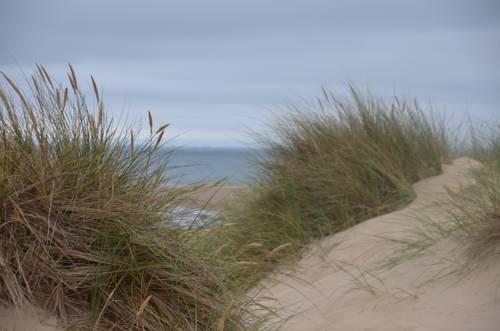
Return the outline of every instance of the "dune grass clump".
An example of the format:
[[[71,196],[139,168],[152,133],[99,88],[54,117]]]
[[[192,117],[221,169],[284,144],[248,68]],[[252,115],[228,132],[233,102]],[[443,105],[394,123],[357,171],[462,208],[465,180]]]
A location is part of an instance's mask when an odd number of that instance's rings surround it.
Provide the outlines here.
[[[0,302],[19,307],[31,305],[57,315],[65,327],[76,329],[117,330],[202,330],[237,327],[242,325],[226,305],[226,292],[219,272],[210,261],[195,254],[190,247],[185,232],[175,222],[179,197],[198,188],[194,186],[179,188],[166,187],[165,169],[166,161],[157,156],[167,125],[153,128],[153,120],[149,117],[149,137],[137,144],[135,131],[118,129],[119,125],[106,115],[102,98],[92,78],[96,101],[90,103],[82,91],[72,68],[69,74],[69,87],[56,83],[40,65],[28,89],[22,88],[5,75],[0,90]]]
[[[292,114],[278,120],[273,127],[273,138],[264,141],[266,155],[260,163],[257,181],[252,193],[236,207],[229,211],[223,225],[214,230],[216,239],[214,246],[216,253],[236,262],[233,269],[234,285],[239,286],[253,278],[258,279],[261,275],[275,266],[276,262],[291,256],[311,240],[340,231],[369,218],[391,211],[408,203],[414,196],[411,184],[423,178],[441,173],[441,164],[449,159],[448,138],[444,122],[421,109],[417,103],[396,100],[390,105],[374,97],[364,97],[353,88],[351,98],[341,99],[326,91],[318,101],[316,107],[294,108]]]
[[[393,256],[388,257],[380,267],[385,268],[392,268],[404,261],[425,255],[434,255],[436,245],[444,240],[452,240],[457,245],[455,250],[458,254],[456,261],[447,257],[441,275],[459,274],[476,270],[477,265],[500,258],[500,126],[484,125],[479,132],[476,127],[472,127],[472,133],[457,151],[458,155],[465,156],[470,168],[462,174],[464,181],[455,189],[448,189],[449,199],[445,204],[446,212],[444,216],[436,219],[414,215],[414,228],[407,233],[411,236],[405,239],[388,237],[382,239],[387,240],[396,245]]]
[[[473,260],[479,260],[483,258],[496,257],[500,256],[500,126],[498,125],[484,130],[479,138],[476,134],[472,142],[471,154],[483,163],[483,167],[471,174],[475,181],[474,185],[465,188],[458,193],[452,195],[451,224],[449,234],[455,236],[463,243],[469,256]]]

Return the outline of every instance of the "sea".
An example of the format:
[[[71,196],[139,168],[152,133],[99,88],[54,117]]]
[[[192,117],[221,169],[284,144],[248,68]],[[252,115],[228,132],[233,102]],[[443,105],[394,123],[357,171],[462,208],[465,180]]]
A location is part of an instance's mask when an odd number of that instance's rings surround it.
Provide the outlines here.
[[[255,173],[255,161],[261,154],[258,150],[249,148],[197,147],[179,147],[169,150],[165,150],[165,155],[169,155],[169,160],[166,172],[167,177],[172,181],[178,184],[190,184],[204,182],[214,182],[220,180],[225,180],[226,185],[250,185]]]

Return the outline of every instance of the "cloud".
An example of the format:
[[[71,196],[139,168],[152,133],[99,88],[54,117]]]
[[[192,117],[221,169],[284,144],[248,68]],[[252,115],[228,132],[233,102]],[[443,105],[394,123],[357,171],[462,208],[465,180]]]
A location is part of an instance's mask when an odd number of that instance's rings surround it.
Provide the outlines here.
[[[119,0],[74,2],[62,0],[32,1],[23,0],[11,1],[0,0],[0,38],[3,42],[0,54],[0,68],[5,71],[30,73],[35,62],[47,65],[51,72],[63,78],[67,62],[74,64],[82,80],[92,74],[98,79],[110,106],[117,113],[126,110],[133,118],[143,116],[149,108],[160,121],[172,122],[172,127],[181,132],[187,132],[182,139],[194,144],[223,144],[231,139],[249,141],[240,133],[249,127],[257,130],[262,127],[264,109],[316,95],[322,85],[342,90],[349,81],[387,97],[397,94],[411,95],[461,114],[468,111],[482,118],[499,113],[500,59],[500,4],[494,0],[473,1],[455,0],[405,2],[398,0],[363,1],[357,0],[331,1],[265,0],[243,1],[217,0],[209,1],[146,1],[140,2]]]

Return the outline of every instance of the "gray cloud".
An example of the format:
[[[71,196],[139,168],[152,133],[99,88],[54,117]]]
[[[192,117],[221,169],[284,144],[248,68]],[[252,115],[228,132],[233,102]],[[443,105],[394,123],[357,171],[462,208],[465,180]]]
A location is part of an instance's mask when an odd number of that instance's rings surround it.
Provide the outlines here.
[[[269,1],[260,0],[248,1],[130,1],[0,0],[0,69],[9,72],[31,72],[34,62],[45,64],[55,74],[63,78],[67,61],[73,63],[82,78],[91,74],[95,75],[103,88],[110,106],[117,112],[127,110],[132,117],[143,116],[146,109],[150,109],[159,120],[172,122],[173,133],[184,133],[178,141],[195,144],[240,144],[249,141],[243,130],[247,128],[260,129],[265,109],[317,94],[321,85],[341,90],[351,81],[386,97],[396,93],[416,97],[460,115],[469,112],[478,119],[489,119],[500,113],[500,68],[500,3],[496,1],[435,0],[419,1],[384,0],[304,1],[291,0]]]

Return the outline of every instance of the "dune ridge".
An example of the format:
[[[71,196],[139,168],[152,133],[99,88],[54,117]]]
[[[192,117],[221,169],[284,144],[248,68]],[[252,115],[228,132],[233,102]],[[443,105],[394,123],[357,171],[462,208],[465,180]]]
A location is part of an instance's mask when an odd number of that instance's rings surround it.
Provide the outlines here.
[[[452,331],[463,330],[500,330],[500,295],[499,291],[500,263],[478,266],[466,266],[460,243],[448,239],[436,244],[431,253],[402,261],[394,267],[376,268],[393,255],[396,248],[387,238],[403,240],[410,239],[416,218],[429,218],[435,221],[446,222],[448,216],[446,204],[450,191],[456,191],[472,182],[467,171],[481,166],[478,162],[467,158],[461,158],[444,167],[442,175],[428,178],[415,184],[416,198],[411,204],[400,210],[371,219],[313,244],[293,268],[268,278],[262,284],[259,295],[263,298],[262,303],[276,307],[279,315],[268,323],[284,323],[280,329],[290,331],[361,330],[413,330],[417,331],[432,330]]]

